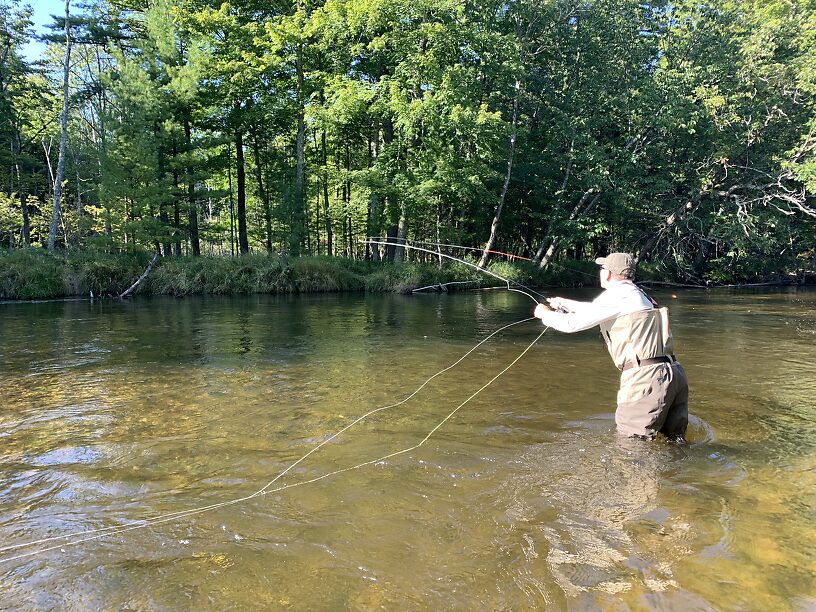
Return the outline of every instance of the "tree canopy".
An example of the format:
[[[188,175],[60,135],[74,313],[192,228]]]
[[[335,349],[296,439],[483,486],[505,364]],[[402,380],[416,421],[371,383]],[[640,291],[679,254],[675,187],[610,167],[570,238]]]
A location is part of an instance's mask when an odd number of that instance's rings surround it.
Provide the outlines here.
[[[26,61],[22,48],[33,36],[30,8],[18,0],[0,0],[0,243],[4,249],[46,245],[53,201],[61,200],[56,246],[63,249],[156,250],[166,255],[234,255],[259,251],[398,261],[409,256],[400,248],[364,244],[367,235],[483,249],[483,264],[494,250],[530,258],[543,268],[563,257],[587,258],[614,250],[629,250],[684,279],[722,281],[812,270],[816,253],[816,10],[813,0],[635,2],[630,0],[309,0],[261,2],[257,0],[88,0],[71,4],[70,18],[55,17],[47,51],[39,61]],[[63,101],[68,109],[64,172],[56,173]],[[62,87],[66,57],[69,61],[67,97]],[[67,32],[74,51],[65,54]]]

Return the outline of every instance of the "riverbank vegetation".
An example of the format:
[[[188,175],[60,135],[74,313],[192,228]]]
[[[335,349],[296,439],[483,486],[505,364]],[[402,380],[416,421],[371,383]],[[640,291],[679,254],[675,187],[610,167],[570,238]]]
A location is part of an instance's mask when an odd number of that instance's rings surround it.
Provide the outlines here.
[[[142,295],[168,295],[337,292],[341,291],[408,292],[418,289],[429,291],[454,291],[501,285],[501,281],[475,268],[475,258],[470,258],[469,266],[458,262],[405,262],[401,263],[360,261],[342,257],[308,256],[293,258],[257,254],[238,258],[203,256],[162,258],[138,290]],[[65,296],[106,297],[119,295],[134,283],[152,258],[148,251],[125,254],[86,253],[59,253],[52,255],[43,250],[0,251],[0,299],[26,300]],[[515,282],[526,284],[570,286],[592,285],[596,274],[595,265],[587,262],[576,262],[542,271],[532,266],[495,261],[486,266],[488,271]]]
[[[816,14],[813,2],[778,0],[747,4],[716,0],[645,3],[632,0],[518,0],[507,2],[416,0],[321,0],[259,3],[253,0],[66,0],[64,15],[55,17],[42,58],[26,58],[23,47],[34,37],[30,10],[21,0],[0,0],[0,232],[2,296],[18,298],[117,292],[136,280],[154,251],[164,256],[139,291],[170,294],[403,288],[470,279],[491,280],[470,267],[434,266],[432,258],[402,246],[442,243],[444,251],[486,266],[517,258],[504,274],[546,284],[574,284],[576,263],[615,250],[633,251],[654,278],[695,284],[811,280],[816,264]],[[359,240],[382,235],[389,247]]]

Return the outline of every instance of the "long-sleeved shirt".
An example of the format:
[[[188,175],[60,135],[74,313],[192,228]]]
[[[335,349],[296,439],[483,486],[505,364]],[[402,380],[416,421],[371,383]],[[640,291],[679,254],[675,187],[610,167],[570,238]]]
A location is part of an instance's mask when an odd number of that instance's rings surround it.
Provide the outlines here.
[[[563,306],[568,312],[547,311],[543,312],[541,317],[543,324],[565,333],[571,333],[588,329],[608,320],[624,315],[653,308],[653,304],[643,291],[630,281],[613,281],[598,297],[591,302],[584,302],[564,299],[560,300]]]

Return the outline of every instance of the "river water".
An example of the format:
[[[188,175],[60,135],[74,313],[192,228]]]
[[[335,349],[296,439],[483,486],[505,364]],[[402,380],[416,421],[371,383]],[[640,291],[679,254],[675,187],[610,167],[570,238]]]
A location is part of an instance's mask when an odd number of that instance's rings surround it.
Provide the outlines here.
[[[264,296],[0,305],[0,609],[295,609],[816,610],[816,293],[655,292],[656,299],[670,306],[678,353],[691,381],[689,445],[619,439],[613,428],[617,374],[596,331],[567,335],[548,330],[515,365],[471,400],[465,401],[519,356],[543,328],[533,322],[517,324],[498,334],[399,406],[381,410],[331,440],[267,487],[279,473],[365,412],[401,401],[497,328],[530,316],[532,300],[503,290],[440,295],[373,295]],[[377,459],[415,446],[462,403],[458,411],[417,448],[385,459]],[[224,502],[233,503],[180,517],[171,516]],[[568,297],[590,299],[597,291],[568,292]]]

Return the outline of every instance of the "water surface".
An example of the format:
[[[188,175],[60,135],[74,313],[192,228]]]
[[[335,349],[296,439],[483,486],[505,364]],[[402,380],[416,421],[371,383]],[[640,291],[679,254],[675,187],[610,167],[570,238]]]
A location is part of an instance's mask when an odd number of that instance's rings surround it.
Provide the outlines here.
[[[679,354],[691,382],[689,446],[619,439],[613,421],[617,374],[596,331],[567,335],[549,331],[508,372],[466,404],[419,448],[367,466],[195,515],[79,543],[80,536],[0,552],[0,607],[58,609],[554,609],[810,610],[816,608],[814,504],[816,465],[816,292],[761,293],[689,291],[655,296],[670,307]],[[246,497],[259,490],[299,458],[357,417],[377,407],[399,402],[497,328],[528,317],[533,303],[517,293],[488,291],[447,295],[194,298],[0,305],[0,548],[115,526]],[[400,406],[376,413],[298,464],[269,489],[294,485],[414,446],[457,407],[515,359],[542,329],[529,321],[507,329]],[[598,292],[587,290],[569,295],[587,300]]]

